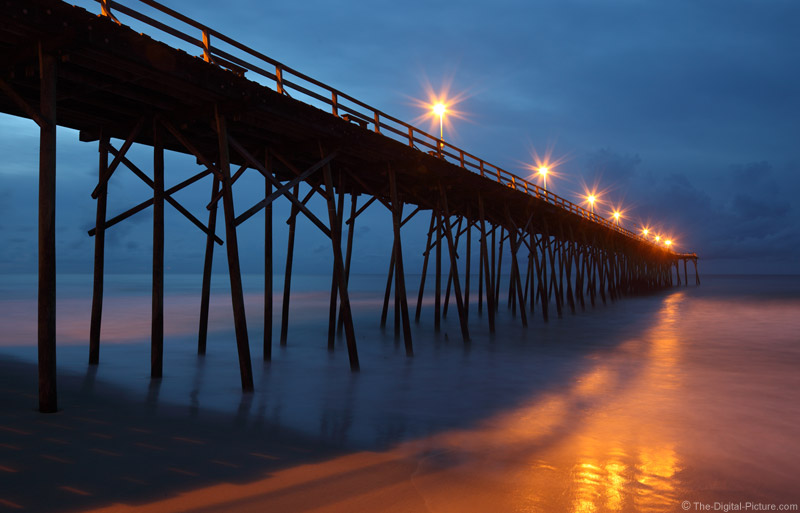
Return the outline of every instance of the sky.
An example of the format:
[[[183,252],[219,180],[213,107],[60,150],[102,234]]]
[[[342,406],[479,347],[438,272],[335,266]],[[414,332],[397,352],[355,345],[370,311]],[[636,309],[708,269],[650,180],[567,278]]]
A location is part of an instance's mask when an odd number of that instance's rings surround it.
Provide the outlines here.
[[[465,115],[445,128],[445,139],[482,158],[524,177],[536,155],[548,153],[559,162],[547,188],[578,204],[586,186],[601,191],[599,213],[606,215],[614,207],[624,209],[623,224],[633,230],[645,225],[676,240],[677,250],[698,253],[701,273],[797,273],[800,260],[800,67],[800,3],[792,0],[643,2],[630,0],[476,1],[420,1],[262,2],[242,0],[221,5],[215,0],[165,0],[165,4],[284,63],[399,118],[412,122],[424,114],[414,99],[426,99],[428,88],[462,98],[456,108]],[[0,273],[35,272],[38,132],[33,121],[0,115],[2,161],[0,199]],[[64,129],[58,133],[58,264],[60,272],[92,272],[93,239],[85,233],[94,223],[95,202],[89,197],[97,178],[97,146],[79,142],[77,133]],[[107,273],[149,272],[152,214],[147,210],[107,231]],[[373,205],[357,222],[354,265],[363,272],[386,273],[391,246],[390,215]],[[205,236],[167,205],[167,272],[201,272]],[[330,262],[330,247],[306,220],[298,224],[297,272],[313,272]],[[109,191],[109,217],[147,198],[149,189],[122,168],[113,177]],[[241,226],[239,240],[244,272],[259,273],[263,265],[263,220],[258,215]],[[403,229],[406,272],[418,272],[427,220],[420,217]],[[264,181],[255,173],[245,176],[234,190],[238,213],[256,202]],[[202,220],[211,184],[203,182],[175,196]],[[167,161],[167,187],[196,172],[193,160],[170,154]],[[276,203],[276,270],[282,267],[288,205]],[[132,148],[131,159],[147,172],[152,159],[146,148]],[[99,5],[90,0],[75,1],[96,13]],[[438,128],[421,119],[417,125],[434,133]],[[217,252],[216,266],[224,266],[224,251]]]

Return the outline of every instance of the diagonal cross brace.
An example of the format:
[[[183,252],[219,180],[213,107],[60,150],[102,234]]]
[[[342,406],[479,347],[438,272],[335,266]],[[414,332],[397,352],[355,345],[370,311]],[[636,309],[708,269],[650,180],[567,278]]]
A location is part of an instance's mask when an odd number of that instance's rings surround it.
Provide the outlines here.
[[[301,182],[305,180],[324,166],[326,165],[338,155],[338,151],[334,151],[310,167],[298,176],[291,180],[286,184],[280,187],[265,198],[243,213],[234,220],[237,226],[254,215],[281,195],[290,194],[288,191]]]
[[[228,142],[253,168],[257,170],[278,189],[282,189],[282,184],[270,173],[266,170],[264,166],[260,163],[242,146],[232,137],[228,136]],[[290,192],[286,191],[281,193],[286,197],[318,227],[326,236],[331,237],[331,231],[304,205]]]
[[[377,200],[377,196],[371,196],[369,200],[363,205],[354,213],[351,216],[345,223],[349,225],[352,224],[359,215],[375,201]]]
[[[160,122],[178,141],[182,145],[191,153],[196,157],[198,161],[217,177],[224,184],[224,178],[218,167],[209,159],[207,158],[176,129],[169,120],[158,115],[157,118]]]
[[[223,241],[215,234],[211,234],[208,228],[194,216],[184,207],[171,196],[173,188],[164,192],[164,199],[177,210],[202,231],[208,235],[212,235],[215,241],[218,245],[222,245]],[[138,177],[152,189],[154,188],[154,183],[149,177],[127,158],[123,156],[122,163],[127,167]],[[191,182],[184,185],[181,189],[198,180],[210,173],[207,170],[191,178]],[[103,144],[114,157],[119,156],[119,151],[109,144]]]
[[[206,207],[207,210],[211,210],[218,202],[222,197],[224,193],[221,188],[212,198],[208,205]],[[235,184],[236,182],[243,174],[248,168],[247,164],[243,164],[234,174],[231,179],[231,185]]]
[[[107,229],[114,225],[143,210],[153,204],[154,200],[151,198],[105,222],[103,226]],[[164,196],[166,198],[201,179],[211,173],[211,171],[207,169],[164,191]],[[94,236],[96,232],[96,227],[89,230],[88,233],[90,236]],[[221,240],[217,243],[222,244]]]
[[[104,175],[100,179],[98,184],[91,194],[92,199],[97,199],[101,188],[106,187],[109,179],[118,166],[140,132],[145,120],[145,116],[142,116],[134,127],[121,148],[118,155],[111,164],[107,167]]]
[[[40,128],[47,128],[49,125],[42,117],[39,112],[23,99],[7,82],[0,78],[0,89],[27,115],[37,123]]]

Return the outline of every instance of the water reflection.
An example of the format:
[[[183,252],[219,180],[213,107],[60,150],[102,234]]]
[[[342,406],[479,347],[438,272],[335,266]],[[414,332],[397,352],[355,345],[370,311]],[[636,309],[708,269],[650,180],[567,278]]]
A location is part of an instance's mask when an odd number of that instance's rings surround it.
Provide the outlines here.
[[[599,409],[589,420],[589,426],[583,429],[587,434],[580,437],[579,451],[571,472],[573,500],[571,510],[577,513],[592,513],[600,511],[621,511],[632,508],[638,511],[657,512],[673,510],[679,498],[676,493],[680,486],[677,474],[680,469],[679,458],[669,433],[652,428],[659,419],[659,405],[669,405],[681,391],[678,368],[680,347],[675,324],[678,320],[678,310],[684,296],[680,292],[667,298],[658,316],[659,322],[643,340],[649,349],[643,353],[645,361],[634,382],[628,383],[626,391],[611,404]],[[598,387],[605,388],[615,372],[605,364],[593,371],[576,389],[577,394],[591,393]],[[642,402],[654,403],[648,410],[656,417],[641,417]],[[631,351],[638,341],[632,341],[620,347],[619,351]]]

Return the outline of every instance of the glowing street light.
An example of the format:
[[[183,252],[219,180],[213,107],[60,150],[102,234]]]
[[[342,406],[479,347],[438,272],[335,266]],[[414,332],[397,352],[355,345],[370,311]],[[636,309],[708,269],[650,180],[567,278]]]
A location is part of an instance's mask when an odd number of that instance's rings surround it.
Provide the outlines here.
[[[594,214],[594,204],[596,200],[596,199],[595,195],[591,194],[592,195],[588,195],[587,198],[586,198],[590,205],[591,213]]]
[[[440,102],[433,105],[432,109],[434,114],[439,117],[440,121],[440,138],[443,142],[443,119],[445,114],[447,110],[446,105]]]
[[[672,240],[666,240],[665,239],[664,244],[668,247],[672,244]]]
[[[619,211],[614,211],[613,214],[613,216],[615,220],[617,226],[619,226],[621,214]]]
[[[655,235],[654,239],[656,243],[660,242],[661,237],[659,235]]]
[[[645,239],[647,238],[649,233],[649,229],[647,228],[643,228],[641,233]]]
[[[540,166],[538,169],[538,173],[542,176],[543,180],[543,186],[545,193],[547,190],[547,174],[549,170],[547,166]]]

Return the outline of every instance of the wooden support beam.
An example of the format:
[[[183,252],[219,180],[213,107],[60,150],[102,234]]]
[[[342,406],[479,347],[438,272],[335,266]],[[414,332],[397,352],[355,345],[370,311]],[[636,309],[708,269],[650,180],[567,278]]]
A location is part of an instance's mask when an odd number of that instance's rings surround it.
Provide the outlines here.
[[[559,228],[562,234],[568,242],[567,261],[566,267],[567,289],[567,300],[571,313],[575,314],[576,310],[575,300],[573,292],[572,277],[573,266],[577,267],[577,262],[575,258],[574,237],[571,225],[567,225],[569,234],[569,239],[566,238],[563,228],[563,224],[559,223]]]
[[[307,180],[312,175],[336,157],[338,152],[334,151],[313,165],[296,177],[280,187],[274,192],[237,217],[236,222],[237,226],[245,221],[254,215],[267,205],[271,204],[275,199],[283,195],[289,194],[289,191],[296,185]]]
[[[483,309],[483,259],[484,257],[483,252],[484,248],[481,242],[479,245],[479,256],[478,267],[479,271],[478,282],[478,315],[482,317]],[[481,232],[481,239],[486,236]]]
[[[242,164],[239,168],[233,175],[231,181],[234,185],[243,174],[249,168],[247,164]],[[206,210],[210,210],[210,205],[213,203],[217,203],[222,197],[223,192],[220,190],[211,200],[206,206]]]
[[[151,335],[151,378],[161,378],[163,371],[163,338],[164,330],[163,326],[164,314],[163,309],[164,287],[164,151],[162,135],[158,122],[154,122],[153,131],[153,201],[153,237],[152,286]]]
[[[460,321],[462,336],[465,343],[470,341],[468,326],[463,303],[459,277],[457,269],[457,265],[455,245],[451,226],[446,193],[444,186],[440,181],[439,186],[441,203],[443,210],[444,227],[450,255],[450,264],[453,271],[453,285]]]
[[[355,222],[355,219],[375,201],[377,200],[377,197],[371,196],[367,202],[359,208],[355,213],[351,213],[350,218],[346,222],[346,224],[350,225]]]
[[[499,307],[499,299],[500,287],[502,263],[503,247],[503,242],[505,239],[505,230],[502,226],[499,239],[498,257],[497,264],[496,273],[493,273],[493,281],[495,289],[494,290],[495,306],[496,312]]]
[[[443,306],[442,317],[446,319],[448,310],[451,286],[452,285],[453,275],[454,269],[450,268],[449,270],[447,283],[446,283],[444,304]],[[464,218],[460,215],[458,218],[458,225],[456,229],[455,244],[456,252],[458,251],[458,245],[460,241],[461,230],[461,226],[463,222]],[[458,253],[456,253],[456,260],[458,258]]]
[[[292,162],[273,147],[268,149],[275,157],[280,162],[290,171],[296,176],[300,176],[302,173]],[[323,197],[327,197],[327,193],[320,184],[309,182],[308,183],[311,189],[318,193]]]
[[[126,140],[120,149],[118,155],[106,169],[105,174],[100,179],[97,185],[91,194],[92,199],[97,199],[97,196],[101,187],[106,187],[108,181],[116,169],[139,134],[147,117],[141,116],[134,127],[133,127]]]
[[[389,268],[387,274],[387,279],[380,321],[380,328],[384,330],[387,321],[389,300],[391,293],[394,274],[396,253],[394,244],[393,243],[390,259]]]
[[[281,332],[280,337],[280,346],[287,346],[288,330],[289,309],[290,297],[294,246],[296,226],[296,214],[298,210],[297,203],[292,202],[289,228],[287,244],[287,255],[285,263],[284,284],[282,303]],[[296,197],[299,193],[299,184],[294,187],[293,196]]]
[[[215,174],[222,184],[225,184],[225,179],[220,169],[208,158],[201,152],[167,119],[161,116],[157,116],[157,118],[162,124],[184,148],[188,150],[198,161],[210,171]]]
[[[323,172],[324,181],[327,194],[327,201],[334,261],[334,273],[337,278],[340,303],[344,318],[344,325],[351,371],[358,371],[360,367],[358,359],[356,341],[348,290],[346,282],[342,255],[340,226],[336,218],[336,211],[334,198],[333,183],[331,175],[330,165],[325,165]],[[319,153],[323,153],[321,147]]]
[[[0,79],[0,91],[2,91],[29,117],[35,121],[40,128],[45,128],[47,123],[42,117],[38,111],[37,111],[16,92],[11,85],[1,78]]]
[[[215,203],[209,212],[202,282],[200,315],[198,341],[198,355],[206,355],[210,297],[210,289],[214,247],[214,235],[216,230],[217,204]],[[214,175],[212,184],[211,195],[213,198],[219,192],[220,180]]]
[[[473,223],[468,220],[467,223],[466,233],[467,237],[466,242],[465,274],[464,299],[464,308],[467,319],[469,318],[470,289],[471,271],[470,265],[471,263],[471,236]]]
[[[487,246],[487,236],[485,226],[485,215],[482,195],[479,192],[478,197],[479,213],[481,236],[481,253],[482,255],[481,262],[485,284],[487,307],[487,311],[489,319],[489,323],[490,333],[495,334],[495,311],[492,292],[493,288],[491,282],[489,256]],[[492,232],[494,237],[494,228]]]
[[[546,221],[545,219],[544,224],[545,234],[548,240],[547,248],[550,266],[550,273],[551,291],[553,287],[557,288],[558,275],[556,271],[555,260],[555,255],[553,247],[557,241],[555,239],[555,235],[552,241],[550,240],[551,235]],[[556,304],[557,316],[561,319],[563,315],[561,297],[557,292],[556,297]],[[549,301],[550,294],[548,291],[547,300]]]
[[[420,212],[422,207],[421,206],[417,206],[400,224],[401,229],[408,221],[409,221],[419,212]]]
[[[272,204],[265,206],[264,213],[265,228],[264,237],[264,307],[263,347],[262,349],[263,361],[271,361],[272,351],[273,309],[273,217]],[[264,167],[268,173],[272,173],[272,158],[267,150],[265,157]],[[265,179],[265,196],[269,196],[272,191],[272,181]]]
[[[393,216],[395,269],[395,280],[396,300],[399,300],[405,349],[407,356],[413,356],[413,352],[411,328],[408,310],[401,242],[401,230],[403,205],[398,198],[398,190],[395,170],[389,166],[388,170],[390,187],[391,202],[394,208],[392,212]]]
[[[335,348],[336,325],[337,319],[337,300],[338,284],[335,269],[332,270],[329,310],[328,345],[328,350],[333,351]],[[343,175],[339,172],[338,197],[336,215],[336,221],[338,225],[339,232],[342,233],[344,212],[344,200]],[[334,195],[335,191],[330,191],[330,194]],[[345,270],[345,283],[347,280]]]
[[[205,225],[201,222],[170,195],[185,187],[206,176],[210,172],[206,171],[197,174],[174,187],[164,192],[163,198],[187,219],[202,231],[208,235],[208,231]],[[140,169],[128,159],[123,156],[121,162],[146,184],[152,189],[154,189],[154,182]],[[115,156],[120,155],[119,151],[106,141],[105,145],[108,152]],[[223,240],[215,236],[214,239],[217,244],[222,245]]]
[[[509,287],[515,290],[517,302],[519,303],[520,318],[524,327],[528,326],[526,311],[518,262],[517,254],[520,244],[522,243],[518,242],[519,233],[514,223],[508,207],[505,207],[506,215],[513,229],[509,229],[509,240],[511,259],[511,276],[513,287]]]
[[[309,210],[299,200],[296,193],[292,193],[283,189],[283,185],[269,172],[265,169],[263,165],[257,160],[240,144],[234,139],[229,137],[229,141],[231,145],[237,153],[248,162],[250,166],[261,172],[263,176],[274,184],[288,200],[327,236],[331,236],[330,230]],[[299,175],[300,173],[278,153],[273,149],[269,149],[270,154],[282,162],[294,172]],[[320,194],[325,198],[325,193],[320,191]],[[310,184],[315,189],[316,185]],[[299,181],[294,184],[299,184]]]
[[[232,193],[226,119],[219,111],[219,107],[215,106],[216,129],[219,142],[219,170],[222,175],[223,201],[226,235],[226,244],[231,290],[233,312],[242,388],[245,391],[252,391],[254,387],[244,304],[243,291],[239,261],[237,236],[235,224],[235,216]]]
[[[687,264],[687,260],[689,260],[685,258],[683,259],[684,269],[684,286],[688,286],[688,279]]]
[[[150,198],[107,221],[104,226],[107,229],[143,210],[153,204],[153,198]],[[164,195],[165,199],[175,193],[203,178],[211,172],[207,170],[197,174],[170,188],[164,191]],[[88,234],[93,237],[96,233],[97,227],[88,230]],[[187,218],[195,224],[200,223],[190,215]],[[214,241],[221,245],[223,241],[218,237],[214,236]],[[209,233],[204,226],[200,229],[208,235]]]
[[[95,236],[92,305],[90,327],[89,365],[97,365],[99,361],[99,352],[103,302],[104,278],[105,223],[107,200],[107,187],[103,186],[99,192],[96,205],[96,225],[98,229]],[[108,151],[105,144],[108,140],[108,136],[101,130],[99,149],[99,179],[105,174],[108,163]]]
[[[548,323],[549,317],[549,303],[547,295],[547,289],[546,260],[543,236],[540,236],[533,248],[534,264],[536,269],[538,286],[537,289],[537,296],[541,299],[542,315],[544,321]],[[541,261],[539,257],[541,251]]]
[[[352,253],[354,239],[354,235],[357,206],[357,194],[351,193],[351,199],[350,218],[353,222],[348,225],[348,232],[346,245],[345,262],[345,274],[346,282],[349,286],[349,280],[351,267]],[[340,308],[338,319],[337,332],[340,334],[343,328],[344,319]]]
[[[427,272],[428,260],[429,260],[430,250],[426,250],[424,253],[422,270],[421,275],[415,314],[415,322],[418,322],[420,318],[424,290]],[[430,224],[427,236],[426,248],[431,248],[431,243],[432,235],[434,231],[434,222],[436,218],[436,211],[432,209]]]
[[[441,326],[441,264],[442,254],[441,250],[442,232],[443,232],[442,225],[442,212],[439,211],[439,207],[437,206],[436,236],[435,257],[435,288],[434,311],[434,324],[435,332],[439,333]]]
[[[57,120],[56,116],[57,64],[56,57],[43,51],[40,43],[39,53],[40,73],[40,114],[42,121],[40,128],[38,211],[38,355],[39,412],[52,413],[57,411],[56,353],[56,214],[55,206],[56,196],[56,132]]]

